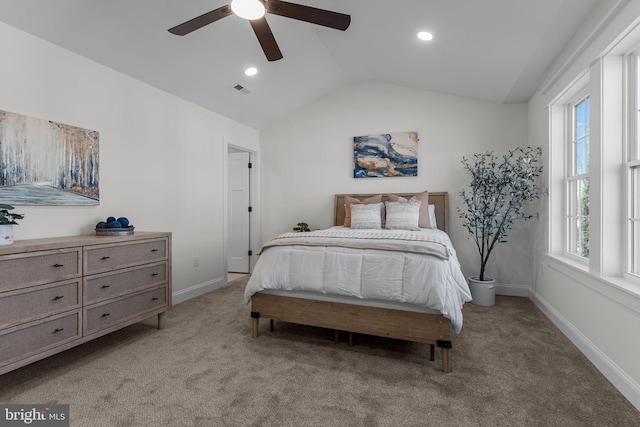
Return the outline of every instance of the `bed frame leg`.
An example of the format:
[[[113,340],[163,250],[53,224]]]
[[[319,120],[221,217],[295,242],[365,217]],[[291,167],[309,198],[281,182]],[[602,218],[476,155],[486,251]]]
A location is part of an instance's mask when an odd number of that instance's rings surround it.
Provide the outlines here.
[[[348,344],[349,346],[353,346],[353,334],[352,332],[348,332]]]
[[[337,344],[339,343],[339,331],[334,329],[334,343]]]
[[[449,359],[449,349],[453,348],[452,347],[451,342],[452,341],[438,340],[436,344],[441,348],[442,364],[442,368],[443,372],[448,373],[450,372]]]
[[[270,332],[274,332],[274,320],[272,319],[270,319]]]
[[[256,312],[251,312],[252,330],[252,338],[257,338],[258,334],[258,330],[259,324],[260,313]]]
[[[442,361],[442,369],[444,373],[450,373],[449,358],[449,349],[447,348],[443,348],[441,349]]]
[[[430,346],[430,361],[435,361],[435,346],[436,345],[432,344]]]
[[[257,338],[258,334],[258,330],[259,320],[258,318],[252,318],[252,338]]]

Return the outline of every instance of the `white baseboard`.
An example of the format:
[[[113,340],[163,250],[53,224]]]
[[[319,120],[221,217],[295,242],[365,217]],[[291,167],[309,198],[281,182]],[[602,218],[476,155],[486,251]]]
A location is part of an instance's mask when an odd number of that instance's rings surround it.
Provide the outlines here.
[[[222,278],[219,278],[200,284],[193,286],[189,288],[177,291],[172,293],[172,302],[174,305],[196,297],[206,293],[222,287],[226,285],[226,281]]]
[[[535,291],[531,288],[530,293],[530,298],[540,309],[573,343],[620,392],[640,411],[640,384],[631,377],[607,355],[601,350]]]
[[[529,292],[529,287],[525,285],[509,284],[495,283],[495,293],[498,295],[514,296],[521,297],[529,297],[530,293]]]

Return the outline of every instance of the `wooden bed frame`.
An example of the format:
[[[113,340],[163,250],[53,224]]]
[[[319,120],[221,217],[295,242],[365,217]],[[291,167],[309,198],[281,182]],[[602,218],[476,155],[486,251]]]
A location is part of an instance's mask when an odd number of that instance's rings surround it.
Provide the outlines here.
[[[349,344],[352,344],[352,332],[422,343],[430,344],[430,360],[435,360],[435,345],[441,349],[442,367],[443,372],[450,372],[449,355],[452,340],[450,320],[441,315],[332,302],[259,293],[255,293],[251,299],[252,338],[257,338],[260,318],[270,319],[270,330],[273,331],[274,320],[319,327],[335,330],[335,340],[338,340],[338,331],[345,331],[349,333]],[[435,204],[438,229],[448,232],[448,192],[429,192],[429,204]],[[362,199],[370,197],[375,194],[336,194],[334,206],[334,225],[344,224],[345,211],[344,202],[346,196]],[[412,197],[416,193],[394,193],[406,198]],[[387,195],[383,195],[384,202]]]

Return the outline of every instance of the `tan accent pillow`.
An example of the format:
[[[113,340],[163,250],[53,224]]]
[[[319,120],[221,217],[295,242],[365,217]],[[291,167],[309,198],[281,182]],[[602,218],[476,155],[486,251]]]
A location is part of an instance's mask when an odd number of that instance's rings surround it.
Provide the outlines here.
[[[388,201],[393,202],[406,202],[409,200],[401,196],[393,194],[388,194],[387,197]]]
[[[429,194],[427,190],[425,192],[417,194],[414,197],[421,202],[420,206],[419,217],[419,228],[431,228],[431,224],[430,221],[428,203],[429,205]]]
[[[382,195],[377,195],[361,200],[349,196],[345,196],[345,216],[344,227],[351,227],[351,204],[362,204],[381,203]]]

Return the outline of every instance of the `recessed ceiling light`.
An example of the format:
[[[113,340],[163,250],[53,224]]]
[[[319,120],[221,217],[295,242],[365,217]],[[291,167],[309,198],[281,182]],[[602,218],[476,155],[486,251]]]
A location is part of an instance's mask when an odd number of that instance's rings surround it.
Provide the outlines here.
[[[253,76],[257,74],[258,69],[254,67],[250,67],[245,70],[245,75],[249,76]]]
[[[418,38],[425,41],[429,41],[433,39],[433,34],[429,32],[423,31],[422,31],[417,34],[417,36]]]

